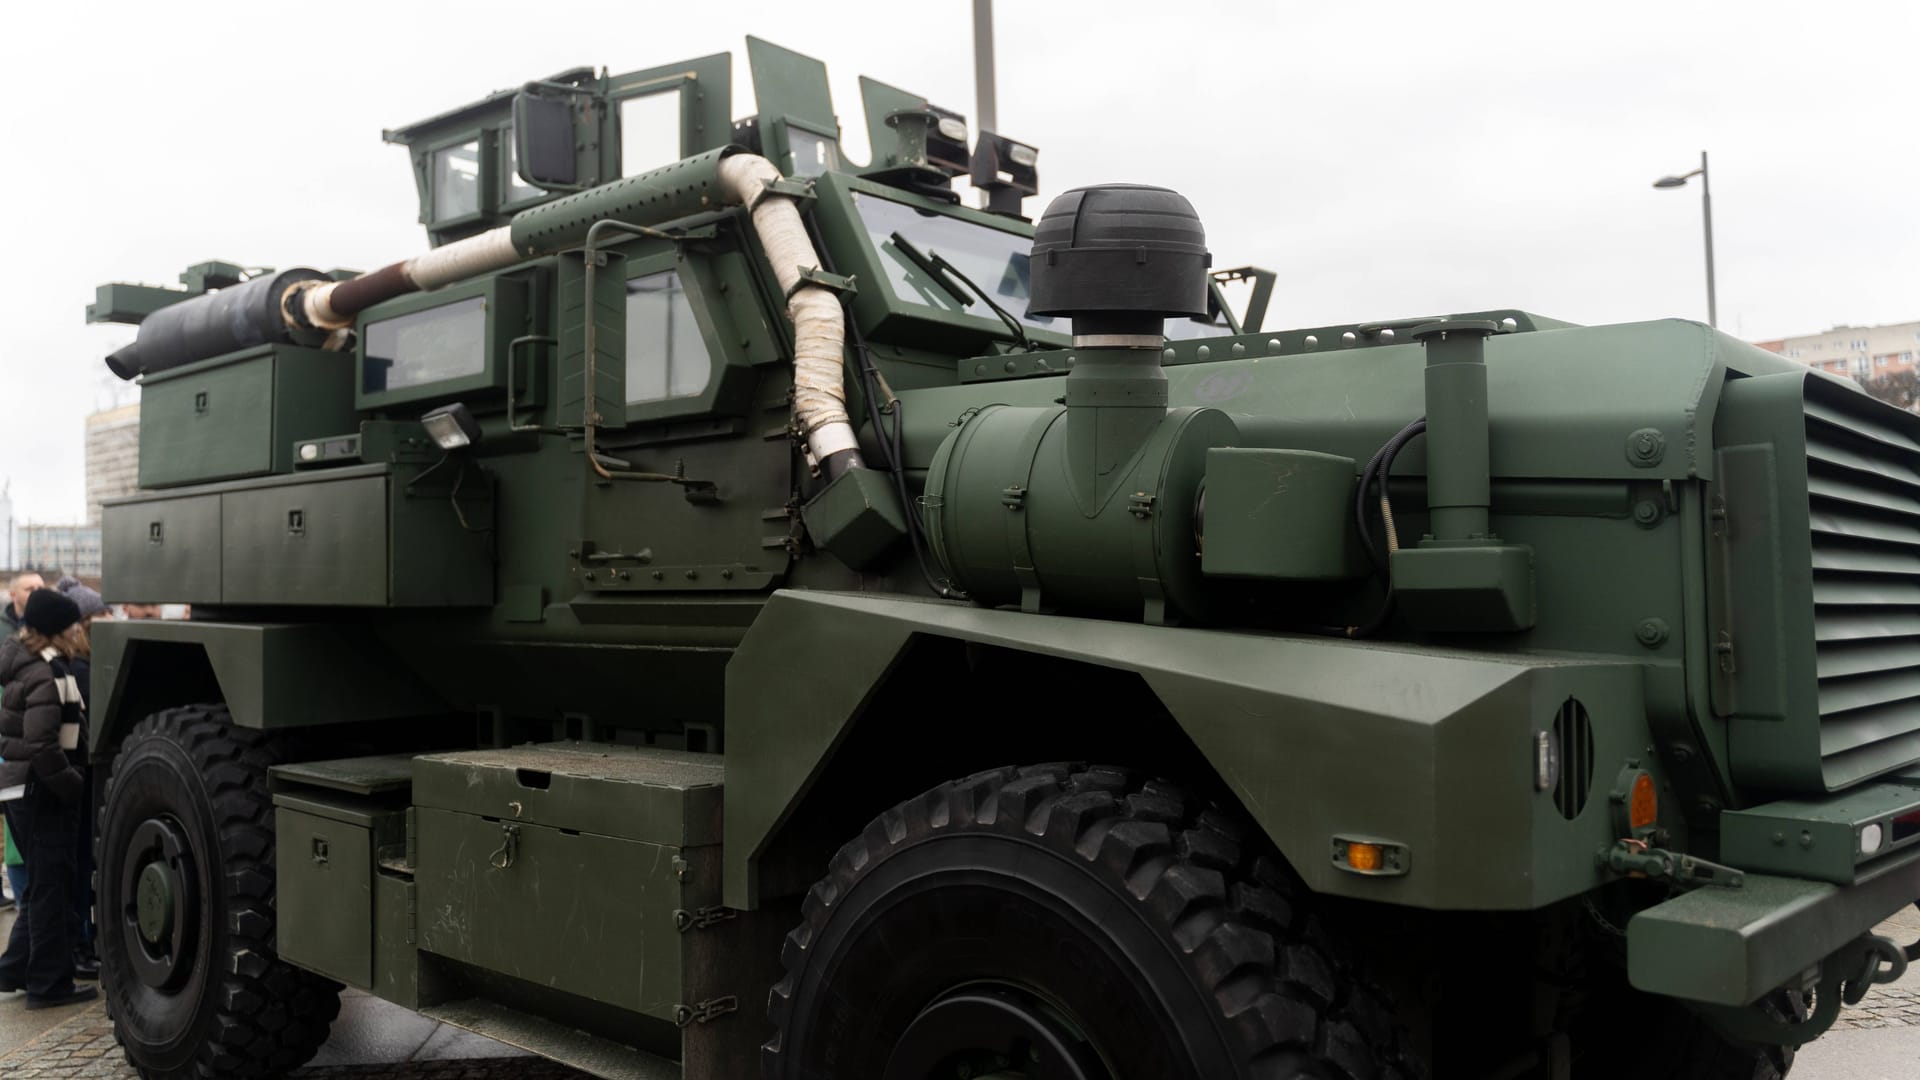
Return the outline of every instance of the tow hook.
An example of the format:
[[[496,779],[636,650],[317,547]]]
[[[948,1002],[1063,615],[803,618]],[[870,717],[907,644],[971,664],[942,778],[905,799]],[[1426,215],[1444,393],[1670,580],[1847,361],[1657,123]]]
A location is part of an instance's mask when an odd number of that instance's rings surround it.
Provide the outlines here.
[[[1883,937],[1870,934],[1859,937],[1823,960],[1792,988],[1812,995],[1811,1013],[1799,1020],[1784,1020],[1772,1014],[1760,1003],[1739,1007],[1690,1003],[1690,1007],[1732,1041],[1795,1046],[1801,1046],[1828,1032],[1844,1005],[1857,1005],[1872,986],[1897,982],[1907,971],[1907,956],[1899,945]]]
[[[1614,873],[1631,876],[1670,881],[1684,887],[1711,886],[1739,888],[1744,886],[1744,871],[1686,854],[1653,847],[1643,840],[1624,838],[1599,853],[1599,862]]]

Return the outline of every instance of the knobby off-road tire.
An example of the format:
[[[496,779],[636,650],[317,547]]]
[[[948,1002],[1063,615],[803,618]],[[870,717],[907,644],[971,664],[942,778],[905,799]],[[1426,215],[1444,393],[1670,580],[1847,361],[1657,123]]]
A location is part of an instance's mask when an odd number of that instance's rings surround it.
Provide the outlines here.
[[[98,947],[109,1016],[129,1062],[148,1080],[277,1077],[307,1061],[322,1044],[339,1009],[339,985],[284,963],[275,954],[275,831],[266,770],[281,759],[282,743],[268,734],[234,727],[225,706],[205,705],[166,710],[149,717],[129,734],[113,764],[105,790],[96,845]]]
[[[1049,765],[995,770],[942,785],[881,815],[831,860],[828,874],[805,898],[804,920],[784,944],[785,976],[769,996],[775,1035],[762,1052],[768,1080],[926,1080],[988,1075],[1046,1080],[1287,1080],[1407,1080],[1423,1076],[1377,991],[1359,979],[1311,912],[1312,897],[1298,880],[1236,816],[1205,806],[1173,785],[1111,768]]]

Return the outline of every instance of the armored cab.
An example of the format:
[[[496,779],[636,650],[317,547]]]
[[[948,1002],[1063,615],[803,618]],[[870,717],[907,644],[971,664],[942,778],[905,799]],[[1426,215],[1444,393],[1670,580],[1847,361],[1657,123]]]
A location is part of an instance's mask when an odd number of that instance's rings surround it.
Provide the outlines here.
[[[820,63],[750,39],[754,113],[737,119],[724,54],[618,76],[576,68],[386,134],[408,151],[430,247],[372,272],[196,267],[177,289],[104,285],[89,317],[141,325],[109,365],[143,386],[142,492],[106,507],[105,590],[116,600],[192,603],[192,621],[104,624],[95,643],[101,953],[116,1034],[145,1077],[278,1076],[308,1059],[349,985],[607,1077],[800,1078],[1702,1075],[1772,1076],[1869,985],[1898,975],[1908,954],[1870,929],[1920,893],[1920,718],[1912,693],[1920,422],[1821,374],[1679,320],[1588,328],[1505,308],[1282,329],[1264,325],[1272,274],[1212,265],[1233,240],[1177,191],[1096,184],[1032,209],[1038,152],[898,88],[863,80],[870,161],[849,161]],[[1223,287],[1251,279],[1257,299],[1238,315]]]

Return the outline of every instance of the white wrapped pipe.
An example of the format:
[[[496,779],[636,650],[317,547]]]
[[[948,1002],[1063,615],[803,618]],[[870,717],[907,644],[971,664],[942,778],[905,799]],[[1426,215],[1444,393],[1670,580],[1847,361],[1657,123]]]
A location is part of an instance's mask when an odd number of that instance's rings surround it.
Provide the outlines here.
[[[801,284],[801,269],[821,266],[794,202],[789,197],[768,193],[765,185],[783,176],[771,162],[757,155],[737,154],[725,158],[718,167],[722,193],[727,202],[748,206],[764,252],[788,301],[788,313],[795,330],[794,415],[815,461],[824,465],[832,455],[853,452],[844,464],[860,464],[858,445],[846,408],[844,381],[844,317],[839,298],[823,287]]]

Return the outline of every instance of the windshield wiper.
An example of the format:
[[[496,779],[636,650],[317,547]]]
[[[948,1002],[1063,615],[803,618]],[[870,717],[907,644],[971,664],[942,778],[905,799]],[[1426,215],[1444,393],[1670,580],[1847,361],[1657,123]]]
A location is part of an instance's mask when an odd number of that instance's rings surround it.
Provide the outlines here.
[[[976,283],[937,252],[924,253],[900,232],[895,230],[890,238],[898,251],[963,306],[971,306],[973,300],[947,278],[948,273],[956,278],[975,294],[1008,328],[1024,351],[1034,351],[1035,347],[1028,337],[1021,323]]]

